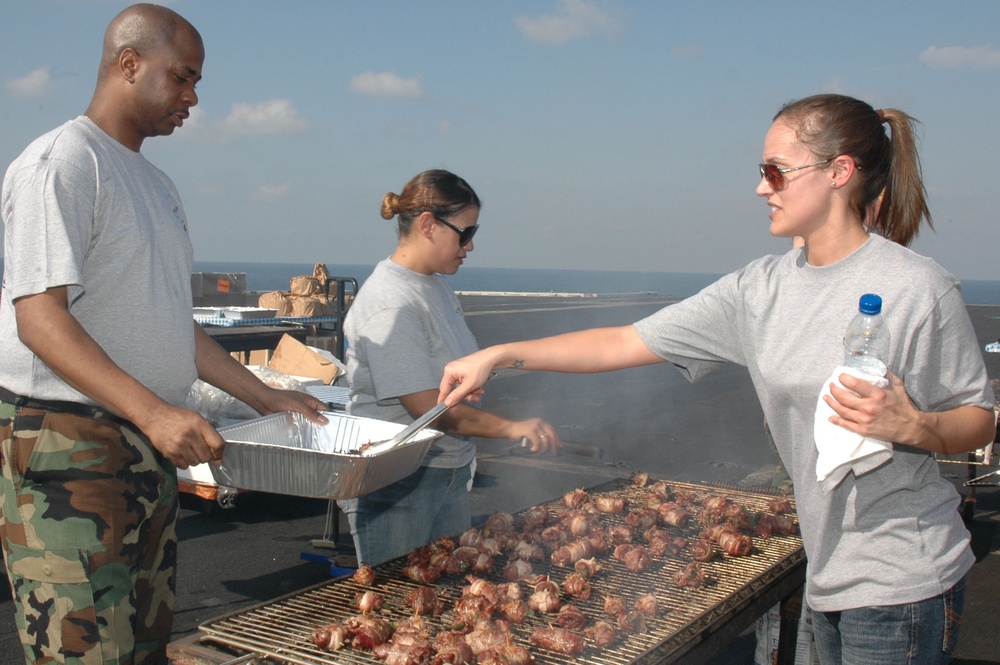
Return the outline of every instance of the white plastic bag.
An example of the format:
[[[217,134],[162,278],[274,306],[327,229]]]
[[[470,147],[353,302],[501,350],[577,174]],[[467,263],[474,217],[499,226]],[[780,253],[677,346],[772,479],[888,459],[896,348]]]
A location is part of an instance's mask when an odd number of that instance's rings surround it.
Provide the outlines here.
[[[196,411],[216,427],[225,426],[261,416],[253,408],[224,391],[199,379],[191,386],[185,406]],[[286,374],[264,367],[247,368],[266,384],[273,388],[306,392],[305,386],[298,380]]]

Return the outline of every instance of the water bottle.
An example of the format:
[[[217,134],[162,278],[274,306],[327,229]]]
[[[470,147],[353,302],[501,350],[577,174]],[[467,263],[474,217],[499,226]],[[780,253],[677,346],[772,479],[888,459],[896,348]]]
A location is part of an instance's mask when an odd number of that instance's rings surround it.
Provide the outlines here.
[[[870,375],[884,377],[886,373],[890,340],[888,327],[881,313],[882,298],[875,294],[863,294],[859,301],[859,310],[848,326],[844,337],[845,355],[844,364]]]

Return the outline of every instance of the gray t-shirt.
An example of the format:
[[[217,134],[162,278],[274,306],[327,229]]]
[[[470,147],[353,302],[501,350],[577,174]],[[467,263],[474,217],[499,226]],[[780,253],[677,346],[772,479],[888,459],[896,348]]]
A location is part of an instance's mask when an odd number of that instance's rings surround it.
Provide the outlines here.
[[[360,289],[345,319],[345,335],[348,345],[346,354],[351,397],[347,410],[354,415],[407,424],[413,420],[399,400],[400,396],[438,388],[446,364],[452,360],[479,350],[477,344],[464,319],[464,312],[456,295],[441,274],[421,275],[386,259],[379,263]],[[446,436],[434,441],[423,464],[430,467],[459,468],[470,463],[475,455],[474,438]]]
[[[968,404],[993,410],[994,400],[981,353],[955,278],[929,259],[878,236],[871,236],[865,245],[831,266],[808,266],[803,250],[765,257],[725,277],[694,296],[634,324],[637,331],[651,351],[676,365],[693,381],[724,361],[747,366],[782,460],[793,480],[808,564],[808,602],[813,609],[827,611],[919,601],[944,592],[959,580],[975,562],[958,508],[958,496],[952,485],[941,477],[932,453],[896,443],[891,462],[857,478],[852,474],[827,495],[816,480],[817,452],[813,436],[815,407],[822,386],[843,359],[843,335],[863,293],[881,294],[891,339],[889,368],[903,379],[914,404],[923,411],[941,411]]]
[[[131,151],[81,115],[37,139],[11,164],[5,176],[1,204],[5,229],[5,266],[0,314],[0,339],[5,340],[0,360],[0,384],[12,392],[41,399],[94,403],[53,374],[18,338],[13,300],[60,286],[68,287],[69,311],[118,366],[172,405],[182,405],[197,375],[191,309],[191,272],[193,253],[181,200],[171,180],[139,153]]]

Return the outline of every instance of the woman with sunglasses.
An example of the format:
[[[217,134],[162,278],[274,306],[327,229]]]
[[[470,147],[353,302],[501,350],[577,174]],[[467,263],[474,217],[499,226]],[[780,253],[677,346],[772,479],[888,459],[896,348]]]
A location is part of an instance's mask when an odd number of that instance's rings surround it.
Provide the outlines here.
[[[383,197],[381,214],[384,219],[398,218],[398,245],[390,257],[380,262],[360,289],[345,319],[348,376],[351,388],[349,414],[408,424],[437,404],[438,386],[446,363],[479,348],[465,321],[461,304],[443,276],[455,274],[472,248],[481,204],[474,190],[461,178],[445,170],[429,170],[411,179],[399,195],[389,192]],[[540,418],[513,421],[467,404],[459,404],[445,412],[431,426],[446,433],[433,443],[420,469],[407,478],[360,498],[339,503],[348,516],[359,562],[375,565],[405,554],[440,537],[458,535],[471,526],[469,498],[475,460],[475,437],[500,438],[518,442],[527,439],[535,453],[557,450],[560,439],[552,426]]]
[[[818,95],[788,104],[777,113],[765,138],[758,195],[768,204],[771,234],[804,241],[784,255],[761,257],[688,299],[629,326],[584,331],[543,339],[491,347],[446,366],[439,398],[453,404],[476,391],[495,368],[582,372],[598,372],[670,361],[692,381],[724,362],[742,363],[749,370],[781,458],[792,477],[808,565],[807,602],[814,612],[815,639],[823,664],[947,663],[956,640],[964,596],[964,577],[974,561],[953,486],[940,476],[934,453],[969,451],[986,445],[994,436],[994,397],[957,279],[931,260],[906,249],[924,219],[930,222],[913,134],[913,119],[897,109],[876,110],[864,102],[841,95]],[[817,480],[814,428],[818,396],[843,358],[843,333],[863,293],[881,294],[891,338],[889,385],[883,389],[843,373],[825,401],[836,412],[828,421],[860,435],[894,443],[892,459],[866,474],[850,474],[827,492]]]

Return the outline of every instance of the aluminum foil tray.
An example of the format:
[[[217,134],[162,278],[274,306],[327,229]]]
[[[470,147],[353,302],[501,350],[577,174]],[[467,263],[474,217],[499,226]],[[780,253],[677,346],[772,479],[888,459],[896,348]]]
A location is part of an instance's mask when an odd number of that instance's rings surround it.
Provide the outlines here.
[[[218,485],[240,489],[315,498],[349,499],[372,492],[407,476],[416,471],[434,439],[443,433],[430,429],[421,430],[410,442],[379,454],[364,456],[353,452],[365,444],[390,438],[406,427],[401,424],[331,412],[323,412],[330,422],[326,426],[313,423],[300,414],[289,412],[269,415],[218,429],[227,443],[222,465],[210,467]]]
[[[217,319],[217,318],[242,320],[243,319],[251,319],[255,320],[273,318],[277,315],[277,310],[268,308],[232,306],[228,307],[193,307],[192,309],[194,318]]]

